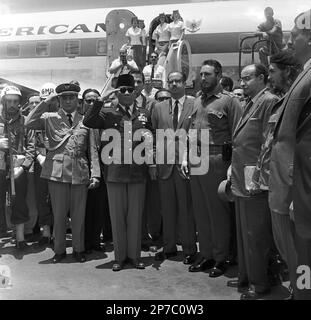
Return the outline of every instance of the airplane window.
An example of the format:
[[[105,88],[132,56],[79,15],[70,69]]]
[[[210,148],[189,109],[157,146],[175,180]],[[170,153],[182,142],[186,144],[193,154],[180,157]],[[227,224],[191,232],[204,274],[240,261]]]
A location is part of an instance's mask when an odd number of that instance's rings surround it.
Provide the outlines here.
[[[65,46],[65,55],[70,56],[76,56],[80,54],[81,44],[80,40],[68,40],[70,41],[66,41]]]
[[[18,44],[8,44],[7,47],[7,56],[12,57],[16,57],[20,56],[20,45]]]
[[[102,55],[106,54],[106,41],[103,39],[99,39],[97,42],[97,46],[96,51],[98,55]]]
[[[36,47],[36,55],[39,56],[47,56],[49,55],[50,47],[50,43],[48,42],[37,42]]]

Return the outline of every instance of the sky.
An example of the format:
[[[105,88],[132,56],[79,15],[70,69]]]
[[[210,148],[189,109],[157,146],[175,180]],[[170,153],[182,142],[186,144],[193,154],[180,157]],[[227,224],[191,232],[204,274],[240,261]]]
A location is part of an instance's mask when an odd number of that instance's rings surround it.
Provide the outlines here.
[[[19,13],[34,12],[49,11],[66,10],[81,9],[94,8],[113,7],[120,6],[124,8],[130,4],[130,6],[154,4],[167,4],[174,3],[203,2],[207,0],[131,0],[63,0],[0,0],[0,13]],[[216,0],[208,0],[209,1],[218,1]]]

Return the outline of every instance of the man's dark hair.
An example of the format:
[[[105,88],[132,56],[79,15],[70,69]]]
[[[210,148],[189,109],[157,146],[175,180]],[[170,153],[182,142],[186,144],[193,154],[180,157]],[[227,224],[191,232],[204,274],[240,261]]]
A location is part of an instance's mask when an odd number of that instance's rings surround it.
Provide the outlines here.
[[[214,68],[215,74],[220,75],[222,75],[222,66],[217,60],[211,59],[207,59],[209,60],[205,60],[202,64],[202,66],[206,65],[213,66]]]
[[[138,20],[137,21],[138,24],[139,20],[137,16],[133,16],[131,19],[131,24],[132,24],[134,20]]]
[[[289,78],[293,81],[295,80],[298,75],[301,71],[302,67],[295,58],[293,54],[291,52],[287,51],[282,51],[270,57],[270,64],[273,63],[281,70],[285,70],[286,68],[290,68],[290,73]]]
[[[263,75],[264,80],[264,84],[267,84],[268,80],[269,73],[267,67],[265,65],[258,63],[253,65],[256,67],[255,68],[255,76],[258,77],[261,75]]]
[[[169,76],[174,73],[178,73],[182,76],[183,82],[186,82],[187,78],[186,74],[180,71],[172,71],[168,74],[167,79],[169,79]]]
[[[158,94],[162,92],[166,92],[170,93],[170,91],[164,88],[160,89],[156,92],[155,97],[156,101],[158,98]]]
[[[85,90],[82,95],[82,98],[85,99],[86,94],[91,93],[89,92],[94,92],[95,93],[99,96],[100,96],[100,92],[99,94],[98,90],[90,88],[89,88]]]
[[[221,84],[223,88],[227,88],[227,86],[229,90],[227,91],[231,92],[233,88],[234,83],[232,79],[230,77],[224,76],[223,76],[220,81]]]
[[[136,75],[142,76],[141,77],[144,84],[145,82],[145,77],[143,73],[139,71],[134,71],[136,70],[132,71],[129,73],[129,74],[133,76]]]
[[[264,12],[271,12],[273,15],[274,11],[273,8],[269,7],[266,7],[264,10]]]

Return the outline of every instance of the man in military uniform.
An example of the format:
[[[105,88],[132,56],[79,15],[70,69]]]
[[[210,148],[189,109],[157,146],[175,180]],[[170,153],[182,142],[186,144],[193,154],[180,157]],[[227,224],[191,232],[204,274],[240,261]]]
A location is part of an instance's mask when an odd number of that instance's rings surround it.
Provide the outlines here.
[[[33,168],[34,172],[34,179],[35,197],[38,214],[38,224],[42,229],[42,236],[39,240],[39,246],[45,246],[50,244],[51,240],[51,231],[53,223],[53,216],[48,187],[48,180],[41,178],[41,173],[44,163],[46,156],[47,150],[45,144],[47,140],[45,134],[45,130],[34,130],[35,156]],[[55,94],[56,85],[52,83],[45,83],[40,90],[40,97],[41,101],[45,101],[50,95],[54,95],[53,96],[49,103],[49,112],[57,112],[59,108],[59,102],[58,98]]]
[[[24,237],[24,225],[29,219],[29,213],[26,201],[27,189],[27,172],[32,164],[34,156],[34,148],[33,144],[32,133],[26,130],[24,125],[25,119],[21,114],[20,110],[21,94],[20,90],[16,87],[12,86],[8,86],[3,89],[0,110],[0,214],[1,218],[0,223],[1,231],[5,232],[7,227],[5,218],[6,192],[8,188],[7,171],[14,170],[14,181],[16,196],[12,195],[12,184],[9,191],[11,195],[11,223],[16,227],[16,247],[22,250],[27,248],[27,244]],[[13,164],[14,168],[10,168],[10,162],[8,154],[11,151],[13,155]],[[9,146],[8,138],[12,144]]]
[[[129,262],[138,269],[145,269],[144,263],[140,261],[141,243],[142,215],[144,207],[145,192],[147,169],[146,164],[137,164],[133,158],[133,151],[138,142],[134,140],[132,147],[132,136],[136,130],[143,129],[151,129],[151,124],[150,115],[148,111],[142,108],[137,108],[134,102],[136,95],[134,88],[135,84],[133,76],[129,75],[120,75],[118,79],[116,93],[118,98],[119,104],[110,108],[102,108],[105,97],[102,98],[103,102],[97,101],[90,107],[84,119],[83,123],[87,126],[93,128],[105,129],[101,138],[107,141],[112,137],[108,134],[114,129],[118,131],[120,137],[120,141],[112,141],[111,143],[113,150],[104,147],[101,154],[102,160],[105,164],[104,171],[105,179],[107,187],[115,254],[115,262],[112,269],[114,271],[120,271],[123,267],[125,262]],[[127,125],[132,125],[132,130],[125,132]],[[116,156],[119,152],[120,157]],[[151,149],[151,158],[153,153]]]
[[[297,62],[292,53],[286,51],[282,51],[275,55],[271,56],[269,68],[269,80],[274,92],[283,97],[273,106],[266,130],[263,132],[264,138],[261,150],[253,177],[253,185],[251,189],[254,191],[259,190],[269,190],[270,164],[270,160],[273,143],[273,136],[276,124],[283,109],[283,103],[286,98],[286,95],[301,70]],[[278,250],[288,267],[290,280],[290,286],[295,294],[296,282],[297,256],[295,246],[295,241],[294,224],[290,217],[290,212],[278,212],[271,209],[272,227],[273,234],[276,246]],[[273,189],[273,193],[278,191]]]
[[[252,179],[258,159],[263,141],[263,133],[267,127],[272,107],[278,102],[278,97],[270,93],[266,87],[268,79],[268,70],[264,65],[260,64],[246,66],[242,71],[241,76],[241,85],[245,93],[250,98],[244,109],[242,117],[233,134],[232,174],[228,173],[231,177],[233,194],[235,195],[238,249],[239,279],[236,285],[239,291],[249,289],[241,295],[241,299],[248,299],[253,300],[261,297],[270,291],[270,283],[267,274],[270,255],[273,246],[271,218],[268,201],[268,190],[259,190],[253,194],[252,189]],[[234,282],[228,282],[229,286]]]
[[[48,181],[54,218],[54,253],[53,262],[57,263],[66,257],[66,219],[68,211],[70,211],[72,227],[73,251],[74,258],[79,262],[85,262],[84,247],[84,231],[85,211],[88,187],[93,188],[97,187],[99,182],[100,172],[97,148],[92,130],[86,127],[82,123],[82,116],[77,112],[78,100],[78,94],[81,88],[74,84],[61,84],[56,88],[56,92],[59,96],[60,104],[60,109],[56,112],[49,112],[49,107],[53,96],[48,97],[46,101],[37,106],[28,116],[26,120],[27,127],[36,130],[44,130],[49,143],[47,147],[48,151],[44,163],[42,170],[41,177],[50,180]],[[91,179],[89,172],[89,161],[91,170]]]
[[[200,129],[209,129],[209,169],[207,173],[202,175],[191,175],[190,182],[194,209],[194,213],[199,239],[200,255],[194,264],[189,267],[190,272],[202,271],[210,268],[209,277],[217,277],[222,275],[225,271],[226,266],[225,262],[229,255],[230,239],[230,221],[231,211],[228,202],[224,202],[219,198],[217,193],[219,184],[226,179],[227,170],[231,161],[231,144],[233,131],[242,114],[242,109],[238,99],[229,93],[223,90],[220,81],[222,78],[222,66],[217,60],[206,60],[201,67],[201,83],[202,95],[195,100],[195,108],[196,112],[193,117],[193,123],[191,128],[200,131]],[[184,169],[187,170],[187,164],[183,163]],[[203,157],[203,154],[198,155]]]

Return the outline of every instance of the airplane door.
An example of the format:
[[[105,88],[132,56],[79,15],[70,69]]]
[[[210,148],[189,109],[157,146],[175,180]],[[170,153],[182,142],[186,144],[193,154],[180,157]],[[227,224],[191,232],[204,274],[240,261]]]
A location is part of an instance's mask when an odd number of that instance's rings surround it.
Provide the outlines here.
[[[123,9],[114,10],[110,11],[106,17],[105,23],[106,27],[107,47],[107,67],[108,69],[113,60],[119,57],[119,51],[122,46],[128,41],[125,35],[127,30],[131,25],[131,19],[134,15],[131,11]]]
[[[169,51],[166,59],[164,63],[165,70],[167,75],[172,71],[179,71],[183,72],[186,76],[186,82],[187,86],[191,87],[193,80],[192,68],[191,53],[191,48],[189,42],[186,40],[182,40],[172,45]]]

